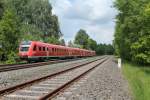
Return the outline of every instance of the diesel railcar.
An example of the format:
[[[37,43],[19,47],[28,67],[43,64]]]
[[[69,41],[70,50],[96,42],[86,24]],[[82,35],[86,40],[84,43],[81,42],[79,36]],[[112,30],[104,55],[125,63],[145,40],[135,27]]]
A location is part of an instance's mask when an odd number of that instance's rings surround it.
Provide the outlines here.
[[[87,50],[85,49],[75,48],[64,46],[57,45],[45,43],[37,41],[25,41],[21,43],[19,47],[19,57],[24,60],[31,61],[43,60],[53,58],[69,58],[80,57],[95,56],[95,51]]]

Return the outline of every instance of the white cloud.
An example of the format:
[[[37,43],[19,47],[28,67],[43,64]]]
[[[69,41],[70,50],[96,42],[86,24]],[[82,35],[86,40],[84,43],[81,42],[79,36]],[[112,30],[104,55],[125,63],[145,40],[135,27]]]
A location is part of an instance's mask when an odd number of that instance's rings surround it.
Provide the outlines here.
[[[114,21],[114,19],[116,12],[111,6],[113,5],[113,1],[111,0],[84,0],[86,1],[80,0],[51,0],[52,2],[53,9],[53,13],[57,15],[59,17],[60,25],[62,32],[66,41],[73,40],[74,37],[77,31],[81,28],[87,30],[88,34],[99,43],[112,43],[113,38],[114,28],[115,25],[113,21]]]

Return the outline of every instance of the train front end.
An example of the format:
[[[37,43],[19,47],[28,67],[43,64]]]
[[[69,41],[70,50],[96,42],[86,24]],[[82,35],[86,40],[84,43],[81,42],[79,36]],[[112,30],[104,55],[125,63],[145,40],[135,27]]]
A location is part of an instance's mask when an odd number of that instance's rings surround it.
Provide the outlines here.
[[[20,44],[19,49],[19,56],[21,60],[27,60],[28,62],[30,54],[31,53],[30,50],[32,42],[33,41],[24,41]]]

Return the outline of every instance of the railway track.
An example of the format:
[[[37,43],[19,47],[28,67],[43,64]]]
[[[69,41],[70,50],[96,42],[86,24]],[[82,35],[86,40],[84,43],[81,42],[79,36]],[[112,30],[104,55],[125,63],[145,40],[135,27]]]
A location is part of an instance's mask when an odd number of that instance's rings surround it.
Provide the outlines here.
[[[46,65],[58,63],[67,62],[76,60],[80,60],[78,59],[68,59],[66,60],[59,60],[44,62],[35,63],[29,64],[12,64],[0,65],[0,72],[3,72],[15,70],[28,68],[42,66],[42,65]]]
[[[63,71],[52,74],[41,78],[37,79],[21,84],[15,86],[2,90],[0,90],[0,99],[5,100],[43,100],[50,99],[57,95],[60,92],[66,88],[74,82],[78,80],[89,72],[93,70],[95,68],[101,64],[108,59],[106,58],[102,58],[100,59],[99,59],[85,63]]]

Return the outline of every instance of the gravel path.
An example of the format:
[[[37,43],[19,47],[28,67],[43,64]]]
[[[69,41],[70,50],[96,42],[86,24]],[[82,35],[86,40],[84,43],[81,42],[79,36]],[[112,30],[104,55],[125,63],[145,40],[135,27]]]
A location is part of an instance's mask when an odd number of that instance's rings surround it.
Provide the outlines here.
[[[131,100],[132,96],[131,98],[130,94],[127,81],[125,80],[124,79],[120,69],[117,68],[117,64],[114,62],[114,58],[112,57],[111,56],[109,60],[98,67],[93,71],[91,72],[73,85],[67,89],[62,93],[57,96],[58,97],[53,98],[53,100]]]
[[[40,77],[54,73],[74,66],[71,64],[73,64],[73,62],[75,67],[76,63],[81,64],[79,63],[84,63],[90,60],[96,59],[96,57],[92,57],[94,58],[89,58],[81,60],[74,61],[61,63],[56,64],[48,65],[37,67],[29,68],[25,69],[21,69],[7,72],[1,72],[0,75],[0,89],[1,89],[15,85],[26,81]]]

